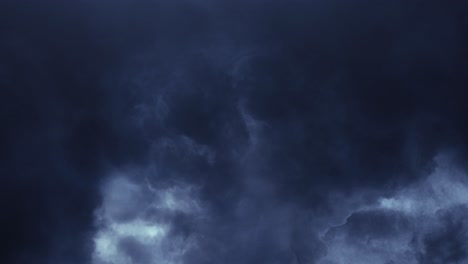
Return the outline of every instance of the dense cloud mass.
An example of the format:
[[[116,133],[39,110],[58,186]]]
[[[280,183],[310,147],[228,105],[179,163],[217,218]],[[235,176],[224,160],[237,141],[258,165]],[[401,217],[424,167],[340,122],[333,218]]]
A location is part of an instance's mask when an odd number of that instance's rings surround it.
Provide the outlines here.
[[[0,116],[1,234],[0,263],[17,264],[259,264],[263,263],[292,264],[429,264],[468,263],[468,110],[466,85],[468,80],[468,5],[462,1],[410,0],[381,1],[257,0],[130,0],[22,1],[0,0]]]

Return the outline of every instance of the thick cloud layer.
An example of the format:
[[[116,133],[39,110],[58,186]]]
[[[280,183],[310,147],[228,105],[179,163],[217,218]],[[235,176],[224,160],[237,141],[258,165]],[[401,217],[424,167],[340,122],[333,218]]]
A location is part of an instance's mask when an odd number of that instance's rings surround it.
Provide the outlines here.
[[[324,236],[328,249],[328,253],[323,263],[437,263],[463,263],[468,261],[466,253],[467,249],[466,217],[468,200],[467,191],[468,186],[466,174],[459,169],[445,157],[438,157],[438,164],[435,170],[425,178],[399,190],[387,197],[379,197],[374,203],[356,209],[346,220],[345,224],[330,228]]]
[[[468,143],[466,91],[468,58],[467,5],[461,2],[433,1],[315,1],[188,1],[131,0],[111,1],[0,1],[0,173],[2,245],[0,263],[100,264],[155,263],[463,263],[468,261],[466,243],[466,162]]]

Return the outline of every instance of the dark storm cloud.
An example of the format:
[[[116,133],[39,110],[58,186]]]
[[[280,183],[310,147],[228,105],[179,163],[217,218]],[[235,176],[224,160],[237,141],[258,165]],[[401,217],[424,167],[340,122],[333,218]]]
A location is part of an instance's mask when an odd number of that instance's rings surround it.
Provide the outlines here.
[[[92,214],[97,202],[96,185],[102,163],[138,160],[142,149],[142,140],[138,138],[138,131],[129,126],[125,109],[131,102],[125,91],[101,86],[99,82],[101,77],[118,57],[113,50],[95,36],[99,31],[86,24],[83,18],[86,14],[79,4],[68,6],[50,1],[22,3],[3,1],[0,5],[1,15],[0,58],[1,78],[0,82],[1,92],[1,176],[2,209],[1,218],[2,236],[1,263],[83,263],[87,261],[87,251],[93,247],[88,241],[92,231]]]
[[[371,203],[362,203],[353,209],[343,224],[333,226],[324,233],[323,240],[327,249],[327,254],[320,263],[345,263],[349,262],[370,263],[464,263],[465,259],[466,245],[465,241],[466,231],[466,223],[465,219],[467,198],[466,193],[467,186],[466,173],[445,157],[439,156],[436,160],[437,165],[431,174],[419,180],[388,195],[381,195]],[[349,199],[356,199],[366,191],[356,193]]]
[[[444,210],[438,211],[440,222],[441,224],[430,233],[425,235],[423,238],[423,247],[419,256],[420,263],[462,263],[468,260],[467,252],[468,246],[466,243],[467,239],[467,225],[466,218],[467,210],[466,205]]]
[[[440,263],[465,260],[464,235],[455,235],[452,230],[462,221],[432,218],[422,231],[407,214],[428,215],[434,208],[446,210],[467,200],[455,185],[450,172],[430,178],[436,166],[432,159],[440,153],[451,152],[454,167],[464,165],[467,143],[466,108],[466,4],[437,1],[264,1],[27,1],[20,3],[6,0],[0,4],[1,150],[2,196],[2,263],[208,263],[347,263],[377,263],[382,260],[406,263]],[[415,193],[426,193],[410,184],[424,184],[425,180],[444,186],[448,199],[432,200],[428,194],[418,204]],[[376,246],[373,252],[363,249],[363,236]]]

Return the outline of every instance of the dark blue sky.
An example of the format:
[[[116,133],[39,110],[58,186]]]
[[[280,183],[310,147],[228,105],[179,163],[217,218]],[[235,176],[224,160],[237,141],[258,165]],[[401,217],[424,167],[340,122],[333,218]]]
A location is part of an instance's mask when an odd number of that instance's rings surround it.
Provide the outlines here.
[[[468,155],[468,5],[461,1],[281,0],[179,0],[171,1],[149,0],[60,0],[26,1],[0,0],[0,226],[1,232],[0,263],[23,264],[273,264],[399,264],[468,263],[468,179],[466,162]]]

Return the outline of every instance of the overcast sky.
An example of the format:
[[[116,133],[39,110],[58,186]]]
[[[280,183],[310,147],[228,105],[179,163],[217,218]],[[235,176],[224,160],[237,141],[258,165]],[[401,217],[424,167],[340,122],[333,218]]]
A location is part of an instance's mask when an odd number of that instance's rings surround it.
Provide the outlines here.
[[[11,264],[468,264],[468,4],[463,1],[421,0],[124,0],[0,0],[0,263]]]

